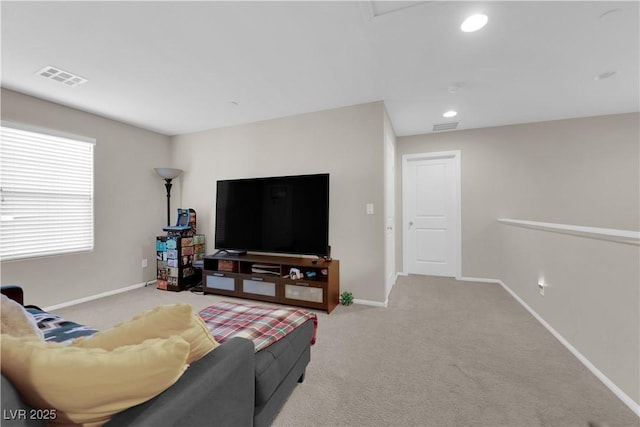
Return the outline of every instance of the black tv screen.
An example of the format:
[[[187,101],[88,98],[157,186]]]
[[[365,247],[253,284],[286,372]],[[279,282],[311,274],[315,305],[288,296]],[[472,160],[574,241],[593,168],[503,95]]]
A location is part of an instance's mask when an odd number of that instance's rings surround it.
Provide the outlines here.
[[[224,180],[217,181],[215,241],[216,249],[231,251],[250,251],[308,255],[329,256],[328,230],[329,224],[329,174],[310,175]]]

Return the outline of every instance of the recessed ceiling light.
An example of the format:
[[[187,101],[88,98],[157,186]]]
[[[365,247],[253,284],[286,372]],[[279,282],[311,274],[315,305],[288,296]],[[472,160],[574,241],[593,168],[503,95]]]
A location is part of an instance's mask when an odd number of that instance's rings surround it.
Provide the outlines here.
[[[443,115],[443,117],[448,118],[454,117],[458,114],[456,113],[458,112],[452,110],[445,112]]]
[[[594,80],[603,80],[611,77],[616,74],[616,71],[607,71],[602,73],[601,73],[596,76],[595,76]]]
[[[478,30],[484,27],[488,21],[488,17],[483,14],[476,14],[471,16],[470,16],[461,24],[460,29],[464,32],[473,32]]]

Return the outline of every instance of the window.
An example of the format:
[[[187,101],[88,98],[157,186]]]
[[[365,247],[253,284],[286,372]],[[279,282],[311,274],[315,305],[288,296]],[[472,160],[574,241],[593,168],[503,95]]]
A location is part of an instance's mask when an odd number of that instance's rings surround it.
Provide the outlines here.
[[[2,261],[89,251],[93,249],[93,151],[95,140],[3,122],[0,128],[0,257]]]

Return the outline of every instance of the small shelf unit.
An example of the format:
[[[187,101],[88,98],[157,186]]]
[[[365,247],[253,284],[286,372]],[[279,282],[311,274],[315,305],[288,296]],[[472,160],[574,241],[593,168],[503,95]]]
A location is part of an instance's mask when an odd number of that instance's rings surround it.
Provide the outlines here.
[[[331,260],[249,254],[237,255],[225,254],[205,255],[203,265],[203,293],[222,295],[324,310],[329,314],[339,303],[339,260]],[[297,269],[303,278],[290,278],[291,269]]]

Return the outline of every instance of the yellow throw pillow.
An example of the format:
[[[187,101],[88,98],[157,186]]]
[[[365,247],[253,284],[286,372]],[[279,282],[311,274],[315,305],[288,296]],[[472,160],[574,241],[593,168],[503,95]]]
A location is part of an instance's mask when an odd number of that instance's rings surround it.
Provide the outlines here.
[[[25,337],[20,338],[2,334],[0,338],[2,364],[1,373],[10,380],[26,402],[35,408],[49,411],[53,410],[56,417],[50,424],[73,423],[88,426],[99,426],[107,422],[112,415],[153,398],[176,382],[188,366],[186,360],[190,345],[179,336],[163,339],[151,339],[135,345],[121,347],[111,351],[100,349],[87,349]]]
[[[7,334],[18,337],[25,336],[32,336],[44,340],[43,332],[38,328],[37,323],[31,314],[26,311],[22,305],[10,299],[4,295],[0,295],[0,329],[1,333]]]
[[[110,350],[126,345],[136,344],[150,338],[167,338],[174,335],[181,335],[190,345],[190,351],[187,363],[191,364],[213,350],[218,344],[212,336],[203,320],[193,310],[190,304],[182,303],[177,303],[168,305],[161,305],[141,313],[130,320],[118,324],[111,328],[97,333],[91,336],[80,338],[74,341],[71,345],[86,348],[99,348]]]

